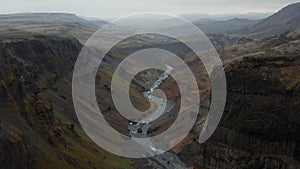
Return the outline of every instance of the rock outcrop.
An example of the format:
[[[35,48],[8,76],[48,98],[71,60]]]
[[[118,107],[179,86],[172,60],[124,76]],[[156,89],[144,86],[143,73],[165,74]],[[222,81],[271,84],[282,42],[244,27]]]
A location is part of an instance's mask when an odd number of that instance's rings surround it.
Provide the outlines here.
[[[209,141],[199,146],[197,164],[206,169],[213,169],[217,168],[224,169],[248,169],[252,168],[267,169],[296,169],[300,168],[300,148],[300,112],[300,108],[299,104],[300,100],[300,57],[296,55],[294,56],[262,57],[246,57],[239,61],[236,61],[226,67],[227,85],[228,93],[226,107],[220,125]]]

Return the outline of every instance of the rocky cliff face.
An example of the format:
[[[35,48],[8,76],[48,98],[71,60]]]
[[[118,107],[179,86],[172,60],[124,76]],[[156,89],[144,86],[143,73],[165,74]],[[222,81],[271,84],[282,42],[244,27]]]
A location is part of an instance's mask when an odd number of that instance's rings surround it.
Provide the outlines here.
[[[0,168],[6,169],[41,168],[118,168],[123,165],[130,167],[130,161],[108,154],[102,150],[87,137],[79,126],[73,107],[71,93],[71,80],[74,64],[82,46],[76,39],[56,36],[26,35],[22,34],[20,35],[1,35],[0,40],[0,114],[1,121],[0,130]],[[111,163],[108,161],[117,161],[117,163]]]
[[[57,37],[35,36],[24,36],[16,38],[1,37],[0,50],[0,63],[1,67],[0,72],[0,81],[1,117],[3,122],[5,122],[3,129],[3,134],[1,138],[1,150],[3,150],[1,164],[1,168],[24,168],[35,159],[29,158],[32,152],[25,150],[33,144],[31,136],[36,135],[50,144],[55,144],[57,143],[66,144],[61,122],[55,116],[51,99],[44,94],[56,83],[59,78],[64,77],[68,77],[79,51],[81,45],[75,39],[61,39]],[[37,146],[34,150],[42,152],[42,150],[36,150]],[[5,153],[6,151],[11,153]]]
[[[220,124],[217,130],[208,142],[199,146],[197,164],[202,167],[208,169],[222,168],[223,169],[248,169],[252,168],[271,169],[293,169],[300,168],[299,160],[300,152],[299,148],[300,142],[300,137],[299,133],[300,127],[300,109],[299,105],[300,97],[300,59],[298,55],[293,56],[263,57],[246,57],[227,66],[226,70],[228,95],[225,110]]]

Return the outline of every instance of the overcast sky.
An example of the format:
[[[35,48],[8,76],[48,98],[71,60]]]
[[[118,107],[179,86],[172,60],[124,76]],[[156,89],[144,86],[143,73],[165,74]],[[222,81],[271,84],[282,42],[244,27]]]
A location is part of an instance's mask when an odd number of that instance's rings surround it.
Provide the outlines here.
[[[268,12],[273,12],[277,11],[288,4],[298,1],[296,0],[49,0],[45,1],[41,0],[0,0],[0,13],[9,13],[32,12],[62,12],[75,13],[82,16],[102,18],[113,18],[131,14],[133,13],[148,12],[162,12],[176,15],[183,13],[199,13],[216,14],[231,13]]]

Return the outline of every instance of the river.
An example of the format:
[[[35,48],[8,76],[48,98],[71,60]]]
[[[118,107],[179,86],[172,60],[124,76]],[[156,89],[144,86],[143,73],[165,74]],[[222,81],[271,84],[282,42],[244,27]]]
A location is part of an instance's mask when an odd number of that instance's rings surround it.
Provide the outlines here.
[[[187,169],[184,163],[179,159],[177,155],[171,152],[164,152],[161,150],[154,147],[152,143],[150,138],[142,142],[135,138],[147,138],[148,136],[147,134],[149,129],[153,124],[153,120],[165,113],[170,112],[174,107],[176,103],[172,101],[152,95],[153,91],[154,91],[159,87],[161,83],[169,77],[169,75],[173,69],[171,66],[167,65],[166,71],[160,75],[158,79],[152,86],[149,91],[143,93],[145,97],[152,101],[156,104],[156,113],[150,115],[144,119],[142,123],[130,122],[128,126],[132,140],[143,146],[148,150],[147,153],[151,153],[156,152],[163,153],[163,154],[147,158],[148,162],[147,166],[156,169]]]

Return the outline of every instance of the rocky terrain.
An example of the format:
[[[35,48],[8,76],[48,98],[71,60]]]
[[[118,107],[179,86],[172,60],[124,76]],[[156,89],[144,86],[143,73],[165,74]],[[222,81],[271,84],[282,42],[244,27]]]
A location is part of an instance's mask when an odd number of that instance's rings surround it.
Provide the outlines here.
[[[226,107],[221,124],[210,140],[206,143],[199,146],[199,154],[198,163],[205,168],[265,168],[279,169],[288,168],[299,168],[299,129],[300,125],[299,120],[299,77],[299,56],[295,56],[271,57],[245,57],[240,61],[230,64],[226,69],[228,88],[228,94]]]
[[[221,25],[227,28],[232,24],[236,24],[240,27],[246,26],[247,37],[243,37],[238,34],[219,32],[208,27],[212,32],[208,35],[217,49],[225,66],[228,94],[224,115],[218,128],[212,137],[204,144],[198,144],[197,140],[207,114],[210,97],[210,83],[206,72],[200,60],[196,58],[192,52],[177,41],[171,40],[165,41],[152,39],[146,36],[138,36],[123,42],[117,47],[112,49],[99,69],[96,85],[96,93],[99,106],[110,125],[123,134],[128,135],[128,121],[118,113],[112,102],[109,85],[115,68],[126,55],[143,48],[154,47],[165,49],[175,53],[185,61],[193,71],[197,80],[201,96],[201,108],[204,112],[186,138],[171,151],[189,166],[202,169],[300,169],[300,163],[300,121],[300,108],[298,104],[300,100],[300,34],[298,22],[298,12],[299,4],[293,4],[262,21],[236,20],[212,22],[216,25]],[[145,167],[146,159],[134,160],[118,157],[103,150],[90,140],[81,128],[76,116],[72,102],[71,80],[74,63],[85,41],[105,22],[101,21],[88,21],[71,14],[22,14],[18,15],[0,15],[0,133],[0,168],[6,169],[41,168],[105,168],[124,169]],[[148,131],[154,135],[166,130],[174,121],[180,101],[180,93],[174,79],[168,78],[158,88],[165,91],[168,99],[177,103],[174,110],[158,119]],[[132,102],[138,109],[143,110],[149,106],[148,101],[143,97],[142,92],[147,91],[161,71],[151,70],[139,73],[132,82],[130,91]],[[132,41],[138,39],[141,43],[137,46],[133,45]],[[272,30],[265,28],[278,22],[280,26],[272,26]],[[252,39],[257,36],[266,38]],[[148,79],[148,83],[143,82]]]
[[[299,146],[300,142],[299,135],[300,120],[299,111],[300,72],[299,43],[299,31],[295,30],[284,34],[276,38],[265,40],[264,44],[266,52],[263,50],[259,53],[248,54],[241,57],[237,58],[226,66],[227,88],[228,94],[224,113],[220,125],[208,142],[198,146],[197,151],[198,156],[195,168],[213,169],[214,168],[239,168],[288,169],[296,169],[300,168],[299,153]],[[273,43],[279,42],[279,38],[281,43]]]
[[[71,88],[71,80],[73,67],[82,45],[79,41],[74,38],[66,38],[54,36],[36,35],[23,35],[8,36],[2,34],[0,38],[0,63],[1,67],[0,74],[0,105],[1,123],[0,146],[1,157],[0,158],[0,168],[16,168],[20,169],[27,168],[124,168],[122,167],[130,168],[131,164],[130,160],[114,156],[104,151],[92,142],[82,130],[78,122],[72,105]]]

